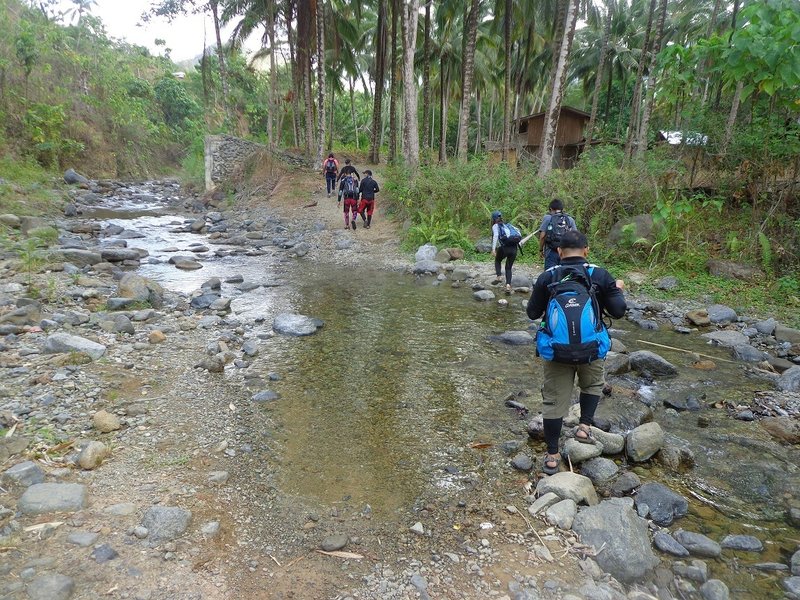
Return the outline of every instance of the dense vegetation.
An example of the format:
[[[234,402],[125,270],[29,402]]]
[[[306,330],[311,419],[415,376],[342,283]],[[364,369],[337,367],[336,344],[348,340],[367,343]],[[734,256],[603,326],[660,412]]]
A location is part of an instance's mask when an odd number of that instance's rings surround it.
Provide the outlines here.
[[[69,14],[56,14],[54,1],[0,0],[0,145],[4,175],[37,182],[36,165],[50,169],[76,165],[93,175],[146,176],[182,161],[188,177],[199,181],[202,171],[202,138],[206,133],[223,131],[259,140],[273,147],[297,147],[316,162],[328,148],[391,163],[386,175],[395,213],[409,223],[407,243],[430,241],[469,247],[485,232],[489,207],[498,207],[526,228],[534,228],[551,197],[562,196],[603,259],[681,273],[701,273],[710,255],[745,261],[760,266],[771,289],[796,298],[800,215],[796,202],[800,172],[800,4],[797,0],[518,0],[444,0],[420,5],[420,0],[156,0],[145,15],[178,19],[187,12],[203,12],[214,18],[215,41],[181,80],[171,76],[179,68],[166,57],[153,56],[145,49],[110,40],[91,11],[92,0],[75,0]],[[559,106],[566,104],[590,113],[585,152],[574,169],[553,171],[549,153],[518,165],[509,163],[518,116],[543,111],[547,122],[539,148],[551,153]],[[606,237],[617,220],[637,214],[652,214],[656,224],[653,236],[644,239],[629,231],[612,245]],[[260,34],[263,50],[249,60],[240,52],[243,39]],[[680,132],[681,145],[656,143],[658,131]],[[221,38],[221,26],[235,25],[231,40]],[[487,141],[500,151],[490,157],[483,150]]]

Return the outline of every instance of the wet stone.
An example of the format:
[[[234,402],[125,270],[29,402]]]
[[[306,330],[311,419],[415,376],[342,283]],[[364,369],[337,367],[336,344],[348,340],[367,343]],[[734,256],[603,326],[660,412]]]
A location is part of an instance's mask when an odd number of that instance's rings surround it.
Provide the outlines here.
[[[673,537],[693,555],[702,557],[713,558],[719,557],[721,553],[721,549],[720,545],[703,534],[681,530],[673,533]]]
[[[689,557],[689,551],[680,544],[670,535],[662,531],[660,531],[655,534],[653,539],[655,547],[659,550],[668,554],[678,557]]]
[[[518,470],[523,471],[530,471],[533,467],[533,462],[530,456],[524,453],[519,453],[512,459],[511,463],[512,467]]]
[[[712,579],[705,582],[700,588],[700,593],[703,599],[704,600],[728,600],[729,596],[729,591],[727,586],[721,581],[716,579]]]

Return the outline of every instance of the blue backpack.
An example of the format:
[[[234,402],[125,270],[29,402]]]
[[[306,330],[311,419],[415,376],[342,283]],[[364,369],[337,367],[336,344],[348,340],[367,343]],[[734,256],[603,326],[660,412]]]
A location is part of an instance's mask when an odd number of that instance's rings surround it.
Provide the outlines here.
[[[346,176],[342,178],[342,187],[343,193],[345,198],[356,198],[358,189],[355,178],[350,175],[346,175]]]
[[[536,337],[537,355],[545,360],[574,365],[587,364],[599,359],[604,359],[611,346],[610,338],[601,317],[600,310],[591,278],[594,265],[563,265],[551,268],[553,280],[548,286],[550,297]]]
[[[509,223],[499,224],[499,243],[503,246],[513,246],[518,244],[522,239],[520,231],[513,225]]]

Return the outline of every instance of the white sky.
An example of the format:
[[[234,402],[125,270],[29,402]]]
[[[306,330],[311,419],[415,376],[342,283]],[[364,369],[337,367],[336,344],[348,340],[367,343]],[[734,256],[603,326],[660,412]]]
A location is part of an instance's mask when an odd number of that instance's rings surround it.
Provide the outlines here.
[[[206,46],[215,44],[213,21],[211,17],[204,14],[181,16],[169,23],[166,19],[152,17],[149,23],[142,23],[141,15],[149,9],[154,0],[97,0],[90,13],[102,19],[108,33],[112,38],[123,39],[131,43],[147,47],[153,54],[164,54],[164,47],[155,46],[155,39],[162,39],[166,41],[166,47],[171,49],[171,58],[175,61],[182,61],[202,54],[205,25],[205,34]],[[71,0],[60,0],[60,7],[63,11],[73,7]],[[227,41],[232,27],[223,30],[223,42]],[[258,39],[245,45],[251,49],[258,49]]]

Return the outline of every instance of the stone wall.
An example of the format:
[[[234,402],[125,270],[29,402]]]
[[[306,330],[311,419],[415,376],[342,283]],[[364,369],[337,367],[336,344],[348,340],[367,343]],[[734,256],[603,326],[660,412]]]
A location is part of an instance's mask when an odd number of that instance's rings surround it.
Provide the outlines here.
[[[211,135],[205,137],[205,185],[206,191],[211,191],[222,181],[228,177],[234,170],[256,151],[266,149],[264,145],[227,135]]]

